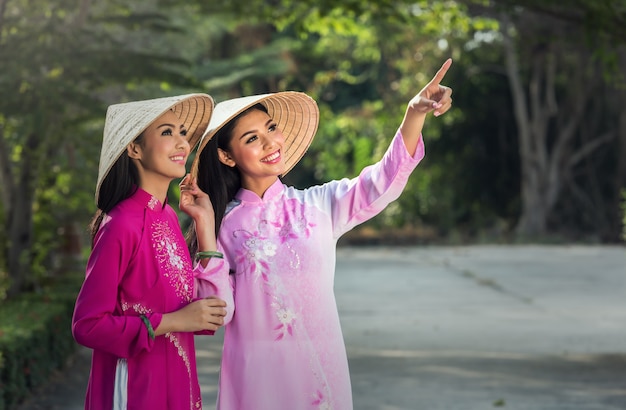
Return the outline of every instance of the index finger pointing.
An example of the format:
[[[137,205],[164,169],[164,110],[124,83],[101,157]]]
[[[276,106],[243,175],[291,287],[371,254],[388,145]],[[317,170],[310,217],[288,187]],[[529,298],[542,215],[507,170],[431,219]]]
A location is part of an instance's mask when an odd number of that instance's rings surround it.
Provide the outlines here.
[[[431,81],[432,84],[439,84],[444,77],[452,63],[452,59],[448,58],[442,65],[440,69],[437,72]]]

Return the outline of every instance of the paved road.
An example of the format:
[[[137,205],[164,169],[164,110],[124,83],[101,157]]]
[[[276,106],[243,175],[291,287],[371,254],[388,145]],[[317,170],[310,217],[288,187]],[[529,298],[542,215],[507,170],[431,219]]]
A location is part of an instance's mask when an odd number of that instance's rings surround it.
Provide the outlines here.
[[[626,248],[617,246],[464,246],[460,247],[370,248],[340,248],[338,255],[336,292],[351,369],[356,410],[481,410],[490,409],[529,410],[626,410]],[[19,410],[80,410],[88,368],[89,351],[81,349],[67,371],[58,375]],[[197,338],[199,370],[206,410],[214,408],[221,336]]]

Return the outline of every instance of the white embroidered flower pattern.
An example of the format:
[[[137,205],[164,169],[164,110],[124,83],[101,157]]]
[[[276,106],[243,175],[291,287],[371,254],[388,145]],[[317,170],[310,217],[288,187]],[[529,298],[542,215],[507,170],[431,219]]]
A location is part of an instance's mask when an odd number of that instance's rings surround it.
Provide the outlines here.
[[[293,323],[297,317],[295,313],[290,309],[285,308],[281,308],[276,311],[276,314],[280,323],[279,325],[275,327],[275,330],[280,331],[275,340],[279,340],[288,335],[293,335]]]
[[[276,312],[276,313],[280,322],[284,325],[289,325],[296,317],[295,313],[289,309],[281,309]]]
[[[276,342],[302,337],[306,338],[306,330],[299,322],[299,301],[294,299],[294,295],[286,287],[294,275],[298,275],[300,271],[300,257],[292,245],[300,238],[308,238],[316,224],[307,221],[305,205],[295,200],[290,200],[279,204],[269,204],[262,214],[257,217],[256,221],[251,220],[244,224],[246,228],[232,232],[236,244],[234,257],[238,275],[248,275],[259,284],[276,316],[276,322],[270,324]],[[319,366],[319,359],[314,351],[311,361],[318,370],[312,370],[320,385],[311,393],[311,407],[321,410],[333,410],[332,402],[329,397],[329,389],[325,381],[325,373]],[[281,245],[280,251],[277,245]]]
[[[277,248],[277,246],[273,243],[269,241],[265,241],[262,243],[263,249],[263,251],[266,256],[275,256]]]
[[[158,199],[156,197],[152,196],[151,197],[147,205],[151,210],[154,210],[159,203]]]
[[[259,241],[257,237],[255,236],[251,236],[245,241],[245,245],[248,249],[252,249],[254,250],[258,249],[258,243]]]
[[[175,240],[176,237],[174,231],[166,221],[155,221],[152,226],[152,238],[157,260],[161,266],[165,277],[167,277],[177,296],[185,300],[190,301],[192,297],[193,281],[192,268],[189,260],[185,256],[186,249],[182,248]]]
[[[264,256],[262,245],[264,238],[260,237],[258,233],[252,233],[245,231],[234,232],[234,236],[243,235],[245,239],[242,242],[242,247],[235,252],[236,263],[240,266],[244,266],[244,269],[250,272],[257,281],[261,276],[265,281],[267,278],[267,272],[269,267],[269,263]]]
[[[168,332],[163,336],[172,343],[177,350],[179,356],[183,362],[186,368],[188,376],[191,377],[192,375],[190,358],[187,352],[181,343],[179,337],[176,333]],[[190,403],[192,407],[200,408],[201,398],[194,397],[192,385],[190,385],[189,388]]]
[[[165,244],[165,248],[169,257],[169,261],[171,265],[172,265],[178,269],[182,269],[184,266],[183,262],[183,258],[178,254],[178,248],[177,244],[168,241]]]

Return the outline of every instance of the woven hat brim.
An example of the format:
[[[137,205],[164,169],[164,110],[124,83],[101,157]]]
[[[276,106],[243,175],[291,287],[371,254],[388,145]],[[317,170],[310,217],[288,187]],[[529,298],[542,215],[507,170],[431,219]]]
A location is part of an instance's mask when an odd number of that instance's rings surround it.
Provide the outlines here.
[[[316,102],[305,93],[292,91],[285,91],[276,93],[250,96],[232,99],[221,102],[216,105],[206,133],[202,138],[192,168],[192,174],[197,175],[199,164],[200,154],[214,135],[224,126],[242,112],[258,103],[262,104],[267,108],[269,116],[275,120],[277,125],[285,137],[285,142],[282,153],[286,166],[282,176],[286,175],[300,160],[309,148],[317,131],[319,123],[319,109]]]
[[[169,110],[173,110],[186,126],[189,144],[192,150],[201,139],[207,128],[215,106],[212,97],[206,94],[188,94],[184,95],[123,103],[111,105],[107,109],[95,197],[97,203],[101,185],[115,163],[125,151],[127,146],[133,141],[154,121]]]

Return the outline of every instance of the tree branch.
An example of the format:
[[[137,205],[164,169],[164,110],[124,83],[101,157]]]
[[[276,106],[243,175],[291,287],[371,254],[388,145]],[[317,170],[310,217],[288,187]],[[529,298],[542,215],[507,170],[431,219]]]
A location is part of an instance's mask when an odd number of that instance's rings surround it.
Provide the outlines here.
[[[596,85],[593,81],[586,81],[584,73],[585,69],[583,64],[575,64],[576,69],[575,76],[572,87],[576,87],[577,95],[573,98],[574,104],[568,117],[568,121],[560,127],[560,131],[556,140],[553,151],[553,157],[555,166],[559,166],[564,163],[566,153],[566,149],[570,144],[582,120],[585,108]]]
[[[519,132],[521,161],[525,163],[533,160],[530,143],[529,114],[525,103],[526,97],[519,73],[519,63],[516,53],[514,43],[509,32],[513,27],[508,16],[503,13],[500,15],[501,27],[501,32],[503,36],[503,45],[505,57],[505,64],[507,76],[511,90],[513,102],[514,112]]]
[[[559,109],[556,96],[556,70],[557,72],[556,63],[556,58],[552,49],[546,57],[546,79],[545,96],[545,100],[547,111],[551,116],[556,114]]]
[[[578,200],[582,208],[586,210],[586,214],[589,215],[589,223],[593,223],[597,225],[606,226],[608,224],[605,212],[598,211],[605,208],[600,204],[594,203],[593,198],[589,195],[587,191],[575,183],[574,179],[568,177],[567,185],[573,197]]]
[[[613,131],[609,131],[601,136],[590,141],[570,156],[568,163],[568,167],[573,167],[598,148],[607,143],[611,141],[615,137],[616,133]]]

